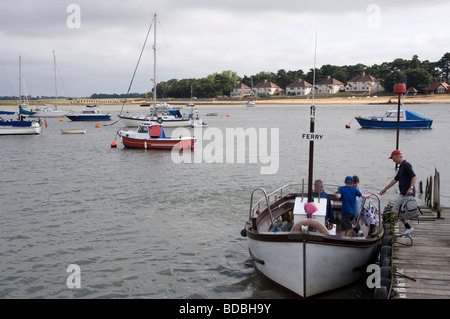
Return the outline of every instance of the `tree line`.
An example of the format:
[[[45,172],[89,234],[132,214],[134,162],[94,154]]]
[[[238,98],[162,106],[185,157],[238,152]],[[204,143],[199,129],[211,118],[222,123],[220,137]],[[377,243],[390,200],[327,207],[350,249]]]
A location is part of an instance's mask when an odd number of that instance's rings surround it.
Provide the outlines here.
[[[424,93],[425,89],[434,81],[441,79],[448,82],[450,75],[450,53],[446,52],[439,61],[433,62],[427,60],[421,61],[416,54],[410,60],[398,58],[391,62],[385,62],[368,66],[361,64],[339,66],[327,64],[316,69],[316,83],[329,75],[345,84],[350,79],[364,72],[377,78],[381,83],[387,93],[392,93],[394,83],[406,83],[408,88],[413,86],[420,93]],[[191,97],[202,98],[214,98],[224,96],[228,96],[239,81],[251,87],[252,80],[256,84],[265,80],[272,82],[283,88],[301,78],[308,82],[313,84],[313,67],[306,73],[302,70],[287,71],[282,68],[275,73],[264,71],[251,75],[238,76],[236,72],[230,70],[212,74],[200,79],[173,79],[159,83],[157,89],[157,98],[187,98]],[[152,99],[152,92],[148,92],[144,97]],[[99,98],[104,95],[94,94],[90,98]]]

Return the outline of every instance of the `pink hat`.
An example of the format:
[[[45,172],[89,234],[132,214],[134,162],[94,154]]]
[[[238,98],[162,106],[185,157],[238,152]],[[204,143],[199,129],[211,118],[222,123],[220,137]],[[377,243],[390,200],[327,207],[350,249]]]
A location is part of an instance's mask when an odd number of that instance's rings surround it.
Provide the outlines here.
[[[392,155],[388,158],[391,159],[395,156],[400,156],[402,155],[400,151],[399,150],[395,150],[390,154]]]

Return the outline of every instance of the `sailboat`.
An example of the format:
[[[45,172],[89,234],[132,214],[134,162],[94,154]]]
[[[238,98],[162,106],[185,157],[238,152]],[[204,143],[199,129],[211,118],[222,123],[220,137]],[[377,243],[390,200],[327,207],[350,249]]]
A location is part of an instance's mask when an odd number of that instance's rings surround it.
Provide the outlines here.
[[[47,104],[43,107],[34,109],[31,114],[28,114],[30,117],[49,118],[60,118],[68,114],[68,111],[60,110],[58,110],[57,78],[56,75],[56,62],[55,51],[53,51],[54,65],[54,69],[55,91],[55,105],[51,105]],[[21,114],[27,114],[27,112],[27,111],[22,108],[20,110]]]
[[[34,120],[28,121],[24,119],[24,115],[19,113],[18,115],[18,119],[16,120],[10,118],[8,119],[4,119],[0,116],[0,135],[37,135],[41,133],[41,126],[39,122]],[[22,86],[21,63],[21,56],[19,56],[19,109],[26,105],[22,103]],[[0,115],[14,115],[15,112],[4,111],[0,111]]]
[[[154,77],[152,80],[154,84],[153,89],[153,108],[148,115],[133,115],[128,112],[124,114],[120,113],[118,116],[121,120],[122,124],[129,127],[135,127],[139,126],[143,122],[156,122],[159,124],[164,123],[164,127],[180,127],[189,126],[192,122],[191,118],[186,116],[182,115],[179,108],[168,109],[168,112],[158,112],[158,105],[156,102],[156,92],[157,88],[156,75],[156,13],[152,21],[154,32],[154,41],[153,45],[154,57]],[[168,108],[166,103],[163,107]],[[147,38],[146,39],[144,44],[143,51]]]
[[[254,107],[256,105],[252,97],[246,104],[247,107]],[[251,79],[251,96],[253,97],[253,76]]]
[[[367,227],[362,218],[358,218],[354,226],[358,231],[359,236],[344,236],[334,228],[330,229],[325,226],[326,222],[327,200],[322,198],[322,194],[318,194],[318,198],[314,198],[312,181],[314,157],[314,140],[309,140],[309,151],[308,194],[304,196],[304,183],[285,185],[270,193],[266,192],[263,188],[255,188],[251,194],[249,216],[240,235],[248,238],[248,245],[249,255],[253,259],[256,269],[269,279],[296,296],[302,298],[309,297],[347,285],[361,278],[365,273],[367,266],[377,258],[383,230],[380,223],[374,228]],[[362,205],[363,208],[373,207],[377,213],[380,221],[380,201],[378,195],[374,194],[370,197],[366,198]],[[335,213],[342,208],[342,202],[333,193],[328,195],[333,209]],[[314,94],[310,110],[310,133],[314,134],[315,120]],[[258,201],[252,201],[256,192],[262,193],[263,197]]]

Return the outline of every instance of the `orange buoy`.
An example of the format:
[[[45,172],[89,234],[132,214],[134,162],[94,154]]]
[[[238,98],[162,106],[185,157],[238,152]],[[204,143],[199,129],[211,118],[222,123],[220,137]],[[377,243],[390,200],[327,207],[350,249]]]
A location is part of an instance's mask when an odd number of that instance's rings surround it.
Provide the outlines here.
[[[96,126],[98,128],[102,127],[101,126],[101,124],[97,123]]]
[[[230,117],[231,117],[231,115],[229,113],[225,116]]]
[[[111,148],[116,148],[117,146],[117,144],[114,140],[111,144]]]

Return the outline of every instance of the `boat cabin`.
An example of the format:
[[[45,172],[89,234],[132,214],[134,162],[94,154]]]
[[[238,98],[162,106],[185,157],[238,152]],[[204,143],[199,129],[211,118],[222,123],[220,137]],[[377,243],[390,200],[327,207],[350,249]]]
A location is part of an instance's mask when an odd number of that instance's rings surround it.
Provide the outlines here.
[[[159,124],[155,124],[151,122],[144,122],[140,124],[138,128],[137,133],[141,133],[148,134],[150,138],[164,138],[165,136],[163,125]]]

